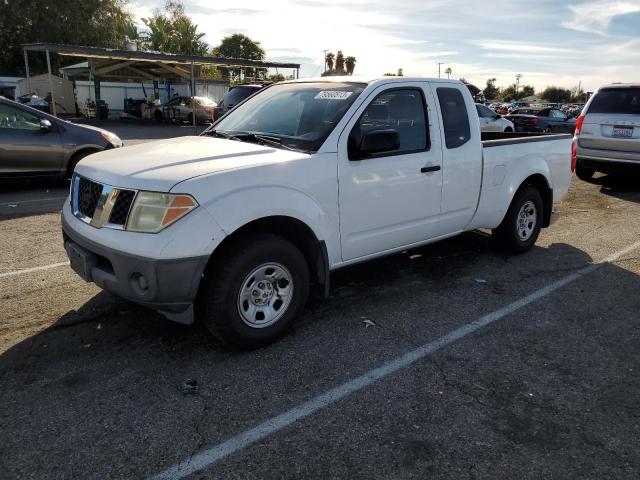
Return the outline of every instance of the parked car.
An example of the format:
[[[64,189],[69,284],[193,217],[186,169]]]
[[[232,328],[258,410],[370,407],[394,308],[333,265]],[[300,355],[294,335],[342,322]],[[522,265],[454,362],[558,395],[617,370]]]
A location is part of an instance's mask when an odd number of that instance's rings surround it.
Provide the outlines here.
[[[228,92],[225,94],[215,110],[214,117],[216,120],[220,118],[237,105],[255,93],[265,88],[266,84],[245,84],[243,85],[238,85],[230,88]]]
[[[586,105],[576,124],[573,153],[576,164],[576,175],[583,180],[591,178],[596,171],[607,173],[635,171],[640,173],[640,85],[613,84],[598,89]]]
[[[513,122],[517,132],[568,133],[575,131],[576,119],[557,108],[544,108],[534,113],[529,114],[513,113],[505,116],[505,118]]]
[[[75,165],[83,158],[92,153],[122,146],[122,141],[114,134],[106,130],[91,126],[74,124],[25,105],[0,97],[0,177],[4,178],[42,176],[59,176],[69,178],[73,172]]]
[[[514,124],[500,115],[494,112],[486,106],[480,104],[476,104],[476,109],[478,114],[480,126],[482,132],[514,132]]]
[[[155,105],[155,109],[153,113],[153,118],[158,121],[171,121],[193,123],[193,102],[195,102],[196,118],[197,123],[211,123],[214,119],[214,111],[217,106],[216,102],[206,97],[193,97],[177,96],[168,101],[166,104],[161,104]]]
[[[83,278],[132,301],[155,308],[172,320],[190,324],[196,315],[210,331],[229,344],[244,348],[260,347],[281,335],[303,311],[311,284],[320,284],[328,294],[331,270],[480,228],[492,228],[497,243],[509,252],[524,253],[534,245],[541,229],[551,223],[555,204],[566,194],[571,180],[570,159],[571,135],[562,135],[482,141],[474,100],[463,82],[445,79],[383,77],[364,82],[346,76],[277,83],[254,95],[196,137],[181,137],[131,146],[124,151],[107,151],[82,161],[72,181],[71,201],[64,204],[62,219],[64,243],[72,268]]]

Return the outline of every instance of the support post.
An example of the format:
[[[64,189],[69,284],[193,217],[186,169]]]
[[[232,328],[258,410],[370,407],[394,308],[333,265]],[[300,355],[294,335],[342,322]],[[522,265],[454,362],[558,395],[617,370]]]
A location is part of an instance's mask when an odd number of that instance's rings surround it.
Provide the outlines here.
[[[48,77],[50,89],[51,97],[51,108],[52,106],[51,112],[53,116],[57,116],[57,112],[55,99],[54,86],[52,78],[50,55],[48,48],[46,51],[46,56],[48,72]]]
[[[196,93],[196,89],[194,73],[194,65],[195,64],[191,63],[191,90],[192,96],[191,100],[192,106],[192,120],[194,129],[196,134],[197,134],[196,123],[196,103],[195,99]]]
[[[24,55],[25,69],[27,84],[27,92],[22,92],[23,94],[26,93],[31,93],[30,74],[28,60],[28,54],[26,49],[23,50]]]

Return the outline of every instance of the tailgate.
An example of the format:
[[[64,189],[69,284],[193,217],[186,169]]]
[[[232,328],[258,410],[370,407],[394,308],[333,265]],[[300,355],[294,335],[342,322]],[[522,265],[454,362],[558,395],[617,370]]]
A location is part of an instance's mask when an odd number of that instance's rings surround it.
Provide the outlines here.
[[[640,115],[622,114],[590,114],[588,113],[585,118],[579,141],[579,146],[584,148],[636,153],[640,153]]]

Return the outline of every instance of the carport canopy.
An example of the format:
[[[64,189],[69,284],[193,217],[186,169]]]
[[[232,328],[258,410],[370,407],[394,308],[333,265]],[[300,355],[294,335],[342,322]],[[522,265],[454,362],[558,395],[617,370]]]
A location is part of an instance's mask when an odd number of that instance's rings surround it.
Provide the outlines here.
[[[146,81],[170,78],[180,78],[190,80],[192,87],[201,67],[212,66],[250,68],[282,68],[295,70],[295,77],[298,79],[300,64],[294,63],[272,62],[220,57],[198,56],[131,50],[125,50],[58,44],[45,43],[23,44],[27,82],[29,83],[28,52],[45,52],[47,58],[48,74],[51,79],[50,53],[54,53],[65,56],[83,57],[88,60],[91,73],[95,78],[119,80],[127,79],[141,81]],[[53,101],[54,113],[55,116],[55,101]]]

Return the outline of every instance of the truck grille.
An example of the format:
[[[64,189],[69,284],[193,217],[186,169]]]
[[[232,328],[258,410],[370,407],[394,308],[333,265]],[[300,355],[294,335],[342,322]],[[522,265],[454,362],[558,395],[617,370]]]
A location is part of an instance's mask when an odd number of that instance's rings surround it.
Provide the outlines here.
[[[103,227],[121,229],[125,227],[127,219],[137,192],[133,190],[121,189],[100,183],[75,174],[72,183],[72,209],[75,216],[86,223],[98,228]]]
[[[95,210],[103,188],[102,184],[93,181],[79,176],[78,189],[78,199],[77,210],[83,215],[89,218],[93,217]]]

